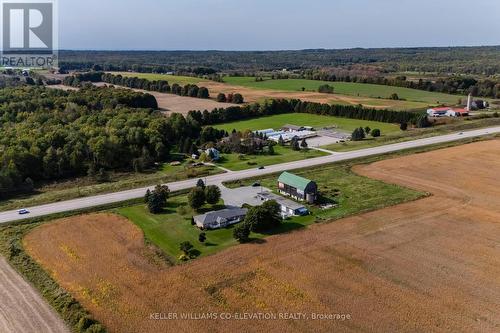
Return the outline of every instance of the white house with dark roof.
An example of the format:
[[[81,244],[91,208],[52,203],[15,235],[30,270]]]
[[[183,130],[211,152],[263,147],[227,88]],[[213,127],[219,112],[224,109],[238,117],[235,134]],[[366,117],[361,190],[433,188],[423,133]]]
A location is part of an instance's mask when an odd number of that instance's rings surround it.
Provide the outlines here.
[[[196,225],[202,229],[217,229],[224,228],[229,226],[243,221],[248,211],[247,209],[243,208],[233,208],[209,212],[205,214],[196,216],[193,217]]]

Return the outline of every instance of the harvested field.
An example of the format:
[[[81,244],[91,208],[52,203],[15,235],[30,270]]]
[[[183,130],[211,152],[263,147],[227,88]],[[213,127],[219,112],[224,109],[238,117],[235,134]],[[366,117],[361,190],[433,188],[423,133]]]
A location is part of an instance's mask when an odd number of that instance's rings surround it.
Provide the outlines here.
[[[405,101],[399,101],[366,97],[344,95],[340,94],[329,94],[313,92],[292,91],[268,89],[258,89],[242,86],[210,81],[211,82],[203,82],[203,86],[208,88],[212,96],[215,96],[221,92],[226,94],[231,93],[241,93],[244,97],[246,102],[261,102],[267,99],[299,99],[312,102],[321,103],[349,105],[357,105],[361,104],[366,107],[380,109],[387,108],[397,110],[402,110],[424,108],[428,106],[429,103]]]
[[[132,89],[139,92],[148,93],[154,96],[158,103],[159,108],[170,113],[180,113],[184,115],[187,115],[189,111],[196,110],[207,110],[211,111],[216,108],[227,108],[231,106],[237,106],[237,104],[223,103],[218,102],[214,99],[217,95],[210,91],[211,99],[205,99],[180,96],[174,94],[170,94],[151,91],[147,91],[138,89]],[[95,83],[96,86],[110,85],[105,83]],[[117,86],[118,88],[127,89],[129,88]]]
[[[356,167],[356,171],[367,176],[434,193],[431,197],[330,223],[317,225],[306,230],[267,238],[263,244],[250,244],[234,247],[218,254],[175,267],[164,267],[153,264],[143,243],[141,231],[122,217],[102,214],[69,218],[41,226],[26,237],[24,243],[29,253],[49,270],[58,281],[113,332],[278,332],[356,332],[365,331],[388,332],[498,332],[500,328],[500,241],[500,140],[477,143],[394,159]],[[304,313],[307,319],[247,320],[181,320],[182,313],[200,314],[211,313]],[[312,313],[349,314],[351,319],[341,320],[312,320]],[[149,316],[153,313],[161,313],[164,320],[154,320]],[[167,313],[177,314],[178,319],[167,320]]]
[[[299,99],[306,101],[331,104],[352,105],[357,105],[361,104],[366,107],[380,109],[406,110],[423,108],[428,107],[429,103],[419,102],[383,99],[336,94],[328,94],[312,92],[304,92],[280,90],[268,89],[257,89],[248,87],[210,81],[203,81],[198,83],[209,89],[211,99],[203,99],[180,96],[174,94],[170,94],[134,89],[134,90],[151,94],[155,96],[158,102],[159,107],[163,110],[186,115],[190,110],[212,110],[216,108],[225,108],[238,105],[229,103],[220,103],[215,100],[218,93],[232,94],[237,93],[241,93],[244,97],[245,103],[262,102],[266,100],[277,99]],[[60,85],[46,86],[49,88],[67,90],[76,90],[77,88]],[[105,83],[101,82],[94,85],[98,86],[109,85]]]
[[[173,94],[162,93],[137,89],[132,89],[136,91],[150,94],[154,96],[158,102],[158,106],[161,110],[169,112],[166,114],[175,113],[180,113],[186,116],[190,110],[207,110],[211,111],[216,108],[227,108],[233,106],[238,106],[237,104],[227,103],[220,103],[212,98],[218,96],[211,91],[210,92],[212,96],[211,99],[204,99],[180,96]],[[52,89],[59,89],[67,91],[77,90],[78,88],[71,87],[63,85],[46,86]],[[95,83],[96,86],[103,86],[109,84],[103,83]],[[130,89],[125,87],[117,86],[117,88],[126,89]]]
[[[174,94],[158,93],[160,92],[142,91],[153,95],[157,99],[158,105],[160,109],[167,111],[170,113],[180,113],[184,115],[187,115],[189,111],[196,110],[206,110],[211,111],[216,108],[227,108],[233,106],[238,106],[237,104],[227,103],[220,103],[213,99],[205,99],[195,98],[180,96]],[[217,96],[211,92],[212,98]]]
[[[56,333],[69,333],[69,330],[51,307],[45,301],[32,286],[27,283],[7,262],[3,257],[0,257],[0,332],[5,333],[33,332]]]

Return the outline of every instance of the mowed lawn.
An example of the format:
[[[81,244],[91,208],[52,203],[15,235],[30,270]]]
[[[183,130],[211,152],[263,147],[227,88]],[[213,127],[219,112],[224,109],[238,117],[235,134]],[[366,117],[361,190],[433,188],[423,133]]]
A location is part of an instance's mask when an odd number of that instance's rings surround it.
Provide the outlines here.
[[[225,168],[235,171],[243,170],[262,166],[266,166],[300,160],[324,156],[329,154],[323,152],[311,149],[296,151],[292,150],[289,146],[282,147],[277,144],[274,148],[276,154],[270,155],[250,155],[228,154],[223,154],[221,159],[217,164]]]
[[[238,131],[253,130],[259,130],[272,128],[277,130],[286,124],[289,124],[303,126],[311,126],[317,128],[335,126],[339,129],[350,133],[356,128],[369,126],[372,129],[379,128],[383,134],[393,133],[400,131],[399,126],[392,124],[372,121],[333,117],[329,116],[300,113],[290,113],[239,121],[213,126],[219,129],[223,129],[230,132],[234,129]]]
[[[164,74],[148,73],[123,72],[109,72],[112,74],[117,75],[121,75],[125,77],[135,77],[149,80],[153,81],[164,80],[168,81],[170,85],[176,83],[180,85],[193,84],[199,84],[204,81],[208,81],[203,79],[195,77],[184,76],[168,75]]]
[[[322,202],[337,204],[337,208],[323,210],[317,206],[307,206],[313,214],[309,216],[293,218],[290,222],[304,224],[308,224],[324,220],[334,220],[362,212],[378,209],[423,197],[425,193],[420,192],[407,188],[360,176],[356,174],[351,170],[353,164],[345,163],[337,163],[323,166],[293,171],[294,174],[313,180],[317,183]],[[260,181],[261,185],[274,191],[278,191],[277,184],[277,179],[279,175],[270,175],[262,177],[226,183],[227,187],[250,186],[253,182]]]
[[[307,91],[312,91],[317,92],[319,87],[324,84],[328,84],[334,87],[334,93],[342,95],[347,95],[374,98],[382,98],[387,99],[394,93],[398,94],[399,98],[415,102],[423,102],[431,105],[444,103],[445,104],[456,104],[460,98],[465,98],[465,96],[460,96],[419,90],[406,88],[372,84],[355,83],[347,82],[334,82],[299,79],[266,80],[261,82],[256,82],[254,77],[224,77],[224,82],[234,85],[244,86],[249,88],[294,91],[302,91],[302,87]]]
[[[199,251],[199,256],[211,254],[216,252],[236,243],[232,236],[232,228],[223,229],[211,231],[205,231],[207,239],[204,243],[200,243],[198,238],[201,232],[196,226],[191,225],[191,217],[210,210],[223,208],[222,203],[215,207],[206,206],[198,213],[193,211],[188,204],[186,195],[172,197],[168,199],[168,205],[162,214],[150,214],[145,204],[117,209],[117,213],[126,217],[143,230],[146,238],[153,243],[170,256],[177,259],[182,253],[179,248],[181,242],[188,241],[194,245],[195,250]]]
[[[422,197],[424,193],[360,176],[352,172],[350,164],[342,163],[301,170],[294,172],[302,176],[311,178],[317,182],[324,202],[330,202],[338,205],[338,207],[324,210],[316,206],[307,206],[313,214],[302,217],[295,217],[285,220],[279,227],[264,234],[251,233],[251,238],[260,239],[272,235],[303,228],[315,223],[328,222],[348,216],[397,204]],[[219,230],[205,231],[207,238],[206,243],[200,243],[198,238],[201,231],[191,224],[191,217],[201,213],[193,211],[188,205],[186,194],[168,198],[168,206],[162,214],[154,215],[149,213],[145,204],[121,208],[114,210],[119,214],[126,217],[143,230],[146,239],[157,246],[171,257],[177,259],[181,254],[179,247],[181,242],[188,241],[194,245],[195,252],[199,256],[209,255],[238,244],[233,237],[234,226]],[[233,182],[230,186],[250,185],[257,180],[270,189],[276,190],[276,182],[278,175],[269,175],[262,178],[245,180],[237,184]],[[215,207],[204,206],[202,212],[222,208],[222,202]]]

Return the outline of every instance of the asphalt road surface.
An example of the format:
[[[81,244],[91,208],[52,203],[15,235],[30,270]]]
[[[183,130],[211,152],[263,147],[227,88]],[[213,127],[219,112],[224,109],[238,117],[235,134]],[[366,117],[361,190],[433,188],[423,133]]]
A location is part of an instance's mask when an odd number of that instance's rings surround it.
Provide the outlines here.
[[[211,176],[205,179],[207,184],[219,184],[223,182],[255,177],[290,170],[303,168],[375,155],[377,155],[436,144],[456,141],[468,138],[483,136],[490,134],[500,133],[500,127],[487,128],[445,135],[411,141],[364,149],[349,152],[337,153],[327,156],[310,159],[279,164],[267,167],[263,170],[253,169],[227,173]],[[31,214],[19,215],[16,210],[6,211],[0,213],[0,223],[5,223],[35,217],[87,208],[139,198],[143,196],[149,187],[111,193],[42,205],[33,207],[27,207]],[[167,184],[171,191],[176,191],[190,188],[195,186],[197,179],[191,179],[180,181]]]

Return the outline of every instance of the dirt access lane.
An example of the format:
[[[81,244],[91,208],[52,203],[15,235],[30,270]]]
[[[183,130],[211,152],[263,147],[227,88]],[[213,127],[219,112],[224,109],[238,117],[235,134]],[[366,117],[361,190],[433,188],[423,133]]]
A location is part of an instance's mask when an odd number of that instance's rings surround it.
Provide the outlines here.
[[[35,332],[44,333],[68,333],[70,332],[63,322],[51,307],[42,298],[35,289],[24,280],[7,262],[3,257],[0,257],[0,332],[5,333],[31,333]]]
[[[157,267],[148,260],[139,229],[125,219],[112,215],[91,215],[66,219],[44,225],[30,233],[25,240],[27,251],[55,275],[56,279],[113,332],[362,332],[500,332],[500,176],[500,140],[477,143],[394,159],[357,167],[356,171],[364,175],[432,192],[431,197],[325,224],[319,224],[305,230],[267,238],[264,243],[236,246],[218,254],[175,267]],[[198,320],[188,319],[156,320],[150,318],[151,313],[199,314],[206,313],[298,313],[307,314],[307,319],[249,320]],[[313,313],[332,314],[351,314],[351,320],[313,320]]]

